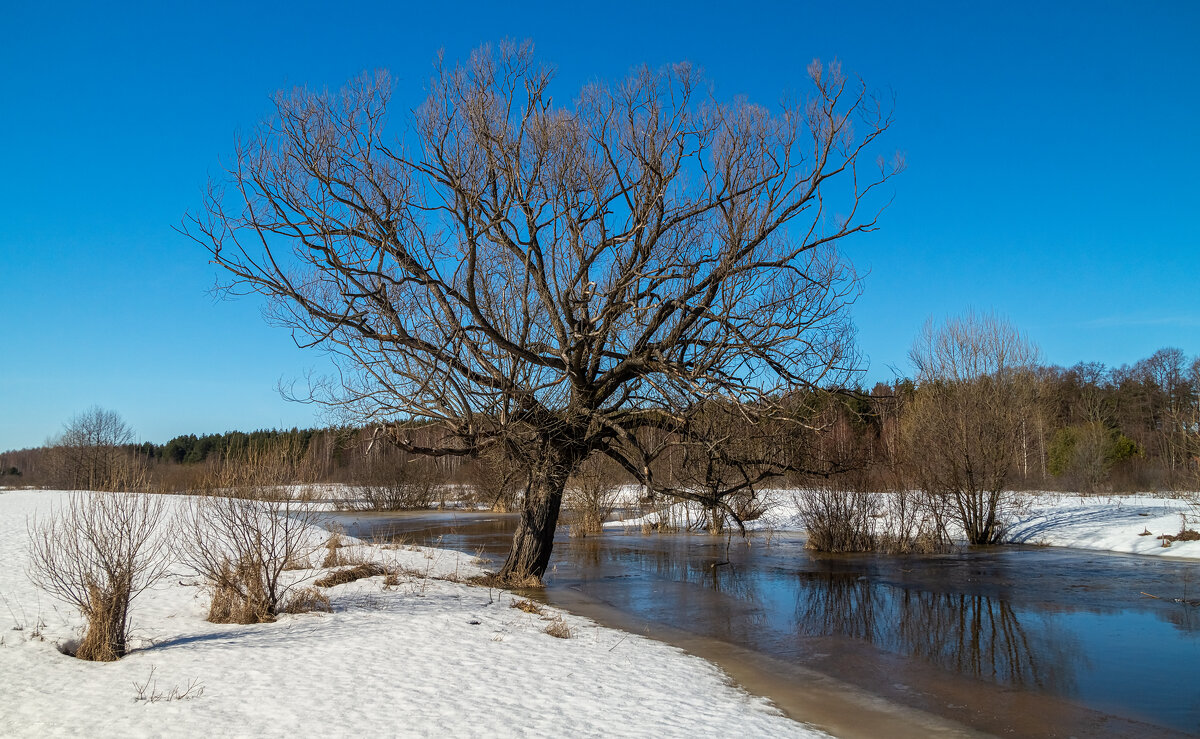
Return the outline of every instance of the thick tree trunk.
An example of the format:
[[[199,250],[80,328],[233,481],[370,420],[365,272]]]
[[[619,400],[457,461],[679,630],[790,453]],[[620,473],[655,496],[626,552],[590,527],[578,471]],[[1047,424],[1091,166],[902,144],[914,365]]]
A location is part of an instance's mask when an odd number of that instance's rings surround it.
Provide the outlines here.
[[[531,484],[525,497],[521,518],[514,536],[506,562],[498,574],[501,580],[517,585],[530,585],[540,581],[546,571],[552,551],[554,538],[566,481],[579,460],[577,456],[555,449],[548,449],[545,457],[534,469]]]

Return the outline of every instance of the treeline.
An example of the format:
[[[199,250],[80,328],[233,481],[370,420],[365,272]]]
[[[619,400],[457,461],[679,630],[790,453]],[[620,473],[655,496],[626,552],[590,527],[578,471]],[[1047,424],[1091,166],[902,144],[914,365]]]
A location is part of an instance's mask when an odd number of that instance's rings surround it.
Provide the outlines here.
[[[163,444],[122,442],[130,433],[113,412],[92,409],[69,422],[64,433],[44,446],[0,453],[0,485],[72,489],[111,489],[124,486],[174,492],[204,488],[208,480],[228,474],[229,466],[268,465],[285,468],[288,481],[295,483],[343,483],[373,485],[418,475],[454,482],[464,474],[461,461],[450,459],[433,461],[412,457],[380,439],[376,428],[295,428],[178,436]],[[118,427],[118,434],[79,433],[79,429],[98,425],[98,418]],[[417,429],[417,435],[433,431]]]
[[[1179,349],[1167,348],[1133,364],[1111,368],[1099,363],[1081,363],[1071,367],[1035,366],[1027,384],[1028,401],[1019,404],[1020,421],[1008,477],[1014,487],[1092,492],[1125,492],[1195,487],[1200,459],[1200,357],[1188,357]],[[829,395],[838,410],[821,445],[827,458],[856,457],[859,468],[882,481],[913,476],[903,469],[913,450],[905,450],[904,421],[912,417],[919,383],[911,379],[876,384],[868,393],[861,389]]]
[[[1034,366],[1024,382],[1021,399],[1005,399],[1016,434],[989,443],[1012,446],[1004,458],[1006,485],[1015,488],[1111,492],[1192,488],[1200,481],[1200,359],[1170,347],[1132,365],[1110,368],[1098,363],[1081,363],[1071,367]],[[128,466],[150,488],[172,491],[191,489],[216,466],[269,458],[287,466],[296,483],[345,483],[380,486],[419,477],[439,483],[462,483],[491,488],[499,479],[502,488],[488,495],[506,497],[514,473],[499,459],[417,458],[393,448],[375,428],[311,428],[178,436],[163,444],[131,443],[131,432],[96,408],[74,419],[62,436],[45,447],[0,453],[2,484],[68,488],[107,487],[116,473],[129,478]],[[936,383],[902,379],[870,388],[833,388],[797,399],[805,432],[773,439],[770,455],[804,455],[807,467],[849,473],[876,489],[922,486],[914,461],[914,424],[929,425],[934,421],[920,419],[918,397]],[[699,480],[686,471],[688,449],[663,455],[661,482],[695,487],[724,480]],[[711,438],[746,439],[750,436],[727,425],[739,423],[737,414],[714,414]],[[414,425],[409,435],[437,435],[438,429]],[[604,475],[620,482],[629,478],[615,468]],[[700,465],[711,475],[713,464]]]

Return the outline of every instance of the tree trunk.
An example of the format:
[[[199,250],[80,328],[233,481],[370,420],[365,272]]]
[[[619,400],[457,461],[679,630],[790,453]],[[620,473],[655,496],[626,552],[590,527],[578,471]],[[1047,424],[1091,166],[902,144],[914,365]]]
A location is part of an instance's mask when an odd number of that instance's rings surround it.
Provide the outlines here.
[[[580,460],[576,455],[548,447],[543,459],[534,468],[530,485],[524,501],[522,515],[512,541],[507,560],[498,574],[499,579],[517,585],[539,584],[548,566],[566,482],[571,472]]]

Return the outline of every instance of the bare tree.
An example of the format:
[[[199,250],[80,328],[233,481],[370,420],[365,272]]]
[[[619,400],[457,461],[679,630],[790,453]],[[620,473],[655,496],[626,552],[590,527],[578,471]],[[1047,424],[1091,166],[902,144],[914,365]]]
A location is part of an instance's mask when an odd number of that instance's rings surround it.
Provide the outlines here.
[[[836,248],[848,236],[874,230],[883,205],[875,195],[902,163],[871,158],[891,112],[834,64],[810,64],[811,96],[770,109],[743,101],[718,102],[692,66],[636,70],[619,85],[588,84],[568,106],[551,93],[553,70],[537,62],[528,43],[476,51],[462,66],[437,62],[428,99],[415,112],[407,134],[392,134],[385,121],[393,84],[385,73],[357,78],[336,94],[299,90],[275,96],[276,115],[238,148],[224,181],[212,185],[201,216],[186,219],[183,227],[229,274],[228,290],[267,295],[277,322],[292,329],[300,342],[330,351],[338,360],[338,377],[311,387],[309,397],[390,429],[393,443],[412,453],[467,456],[501,442],[524,450],[531,481],[502,577],[525,581],[545,572],[567,478],[591,454],[605,454],[652,488],[655,483],[636,441],[645,428],[686,432],[688,410],[712,399],[747,401],[769,410],[787,390],[837,381],[857,364],[847,307],[858,294],[857,276]],[[418,443],[409,433],[413,419],[435,423],[446,432],[438,443]]]
[[[101,492],[97,493],[73,493],[65,506],[44,519],[32,519],[29,524],[30,579],[41,588],[79,609],[88,622],[85,636],[74,652],[77,658],[94,661],[114,661],[125,655],[129,630],[129,605],[135,597],[167,573],[169,541],[160,530],[165,508],[163,498],[127,493]]]
[[[131,468],[136,463],[122,447],[133,443],[134,433],[117,412],[94,406],[75,416],[64,426],[64,431],[60,436],[49,441],[47,445],[54,449],[55,476],[58,484],[71,489],[102,490],[115,490],[122,484],[127,484],[135,474]]]
[[[909,353],[917,373],[918,389],[906,408],[907,455],[921,485],[929,494],[947,496],[970,544],[998,543],[1003,531],[1000,515],[1006,501],[1006,483],[1020,452],[1023,427],[1033,415],[1036,397],[1033,371],[1038,350],[1009,322],[993,315],[979,315],[970,312],[939,325],[929,320]]]

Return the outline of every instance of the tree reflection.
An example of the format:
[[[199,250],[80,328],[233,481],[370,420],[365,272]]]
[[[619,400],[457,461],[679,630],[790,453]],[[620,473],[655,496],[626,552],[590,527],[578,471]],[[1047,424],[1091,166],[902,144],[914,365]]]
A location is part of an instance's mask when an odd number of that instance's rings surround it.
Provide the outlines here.
[[[960,674],[1019,688],[1037,688],[1062,694],[1071,692],[1081,654],[1075,640],[1038,614],[1020,614],[1006,599],[980,594],[922,591],[873,582],[857,573],[803,573],[796,601],[797,622],[801,633],[810,636],[837,636],[862,640],[886,651],[920,658]]]

